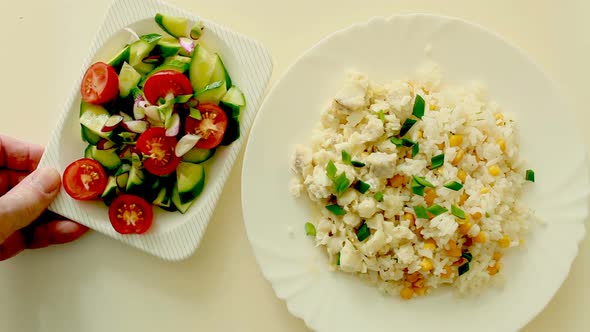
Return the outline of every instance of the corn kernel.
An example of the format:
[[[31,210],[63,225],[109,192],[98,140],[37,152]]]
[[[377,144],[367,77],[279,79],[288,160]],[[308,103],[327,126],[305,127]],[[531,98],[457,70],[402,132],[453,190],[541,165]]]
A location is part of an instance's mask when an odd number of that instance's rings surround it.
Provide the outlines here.
[[[463,136],[458,134],[456,135],[451,135],[451,137],[449,139],[450,146],[453,147],[461,145],[463,141]]]
[[[405,179],[403,175],[397,174],[392,177],[394,178],[389,179],[390,185],[395,188],[402,186],[403,183]]]
[[[459,201],[459,205],[463,205],[465,202],[469,197],[469,195],[464,192],[463,192],[461,196],[460,197]]]
[[[437,247],[436,241],[431,238],[426,240],[423,246],[424,249],[433,250],[435,250]]]
[[[500,150],[503,152],[507,151],[506,150],[506,145],[505,141],[501,138],[498,138],[497,141],[496,141],[499,146]]]
[[[449,249],[444,251],[446,252],[446,254],[453,257],[461,257],[462,253],[460,248],[458,248],[457,244],[452,240],[451,239],[448,243]]]
[[[404,299],[408,300],[412,298],[414,293],[414,291],[412,288],[404,287],[400,292],[400,296]]]
[[[420,279],[421,275],[419,272],[417,272],[410,274],[406,275],[406,281],[407,281],[413,284],[414,283]]]
[[[429,105],[430,110],[435,110],[436,108],[436,106],[432,104]]]
[[[500,175],[501,171],[499,167],[497,165],[493,165],[489,167],[489,174],[493,176],[496,176]]]
[[[487,240],[486,234],[482,231],[481,231],[474,237],[474,241],[478,243],[485,243]]]
[[[508,248],[510,245],[510,237],[507,235],[503,235],[505,236],[501,239],[497,241],[501,248]]]
[[[498,262],[502,257],[502,253],[500,252],[495,252],[493,255],[493,259]]]
[[[451,162],[452,164],[456,166],[459,162],[460,163],[463,158],[465,153],[464,150],[460,149],[459,149],[455,157]]]
[[[491,190],[491,188],[489,187],[485,187],[480,190],[480,194],[486,194],[490,192]]]
[[[437,144],[437,146],[440,150],[444,150],[445,145],[444,142],[442,143]]]
[[[423,138],[423,131],[421,130],[420,129],[417,133],[417,137],[419,138]]]
[[[445,272],[441,274],[441,277],[447,279],[451,277],[452,273],[452,268],[449,266],[447,264],[445,267],[444,266]]]
[[[424,296],[426,292],[427,288],[425,287],[420,287],[422,288],[417,288],[415,289],[415,293],[420,296]]]
[[[473,225],[469,222],[462,223],[464,224],[459,225],[459,229],[460,231],[463,235],[467,235],[472,226]]]
[[[495,114],[495,119],[498,120],[502,120],[504,119],[504,115],[501,113],[499,112]]]
[[[404,216],[405,219],[409,221],[409,226],[407,227],[413,227],[415,224],[415,217],[414,215],[410,213],[406,213]]]
[[[473,219],[474,220],[478,220],[482,218],[482,214],[480,212],[476,212],[471,215],[471,216]]]
[[[436,191],[435,190],[431,188],[427,188],[425,191],[425,195],[424,198],[427,205],[432,205],[437,197]]]
[[[488,267],[487,270],[488,274],[492,276],[497,274],[499,272],[497,267],[495,266],[490,266],[492,267]]]
[[[421,267],[423,271],[427,272],[433,269],[433,264],[431,260],[427,258],[423,258],[422,262],[421,263]]]

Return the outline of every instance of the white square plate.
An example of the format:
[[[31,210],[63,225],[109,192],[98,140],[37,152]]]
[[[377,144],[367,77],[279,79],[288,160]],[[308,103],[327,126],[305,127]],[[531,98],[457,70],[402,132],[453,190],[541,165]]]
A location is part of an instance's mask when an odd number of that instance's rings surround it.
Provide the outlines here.
[[[199,16],[206,27],[202,40],[211,49],[220,54],[234,82],[241,88],[245,95],[247,105],[242,109],[241,122],[241,137],[229,146],[219,148],[211,161],[207,162],[206,171],[206,183],[204,191],[186,214],[165,211],[154,207],[154,224],[147,233],[140,235],[121,235],[115,232],[108,219],[108,209],[102,201],[76,201],[62,191],[49,209],[61,215],[165,260],[177,261],[189,257],[198,247],[227,178],[240,150],[258,109],[272,72],[272,61],[269,53],[260,43]],[[47,146],[39,166],[56,168],[62,174],[69,163],[83,157],[85,145],[80,136],[79,114],[80,96],[79,87],[86,68],[96,61],[106,61],[129,42],[130,33],[123,29],[127,27],[141,35],[149,33],[158,33],[165,34],[154,21],[155,14],[159,12],[165,14],[185,17],[194,22],[197,18],[193,14],[157,0],[117,0],[112,4],[98,33],[89,51],[89,55],[80,71],[79,79],[75,82],[60,119]]]

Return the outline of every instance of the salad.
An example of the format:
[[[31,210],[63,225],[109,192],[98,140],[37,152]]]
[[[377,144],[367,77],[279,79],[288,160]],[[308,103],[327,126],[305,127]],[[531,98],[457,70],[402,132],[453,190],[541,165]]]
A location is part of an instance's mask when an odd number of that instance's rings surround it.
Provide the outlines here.
[[[82,80],[80,113],[81,137],[88,145],[84,152],[84,157],[69,164],[63,175],[64,188],[71,197],[78,200],[102,199],[109,208],[109,219],[114,229],[120,234],[143,234],[152,226],[154,205],[168,211],[186,212],[203,191],[206,177],[204,163],[212,157],[220,146],[227,146],[239,138],[240,111],[245,104],[244,94],[232,81],[220,55],[209,50],[200,39],[205,28],[200,21],[191,27],[188,19],[164,15],[157,13],[154,20],[166,34],[152,33],[138,37],[136,41],[126,46],[108,62],[96,62],[87,69]]]

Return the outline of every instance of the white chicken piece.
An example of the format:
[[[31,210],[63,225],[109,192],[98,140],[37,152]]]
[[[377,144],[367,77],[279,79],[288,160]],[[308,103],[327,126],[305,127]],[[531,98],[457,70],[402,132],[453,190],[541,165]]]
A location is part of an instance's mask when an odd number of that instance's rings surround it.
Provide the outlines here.
[[[361,271],[362,267],[362,260],[360,252],[350,243],[347,239],[344,246],[340,252],[340,266],[343,271],[348,272],[357,272]]]
[[[353,111],[365,108],[369,105],[366,96],[368,85],[368,79],[366,76],[359,73],[352,73],[344,84],[344,86],[337,94],[334,100],[336,103],[349,110]]]
[[[371,154],[365,159],[370,168],[370,172],[376,177],[383,178],[390,178],[394,176],[395,172],[395,164],[397,157],[396,153],[391,154],[380,152],[376,152]]]

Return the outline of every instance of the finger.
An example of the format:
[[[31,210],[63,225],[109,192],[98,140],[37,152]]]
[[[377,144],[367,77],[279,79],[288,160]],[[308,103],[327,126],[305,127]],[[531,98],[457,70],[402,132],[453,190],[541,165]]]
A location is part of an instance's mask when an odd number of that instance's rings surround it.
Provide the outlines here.
[[[31,238],[27,240],[29,249],[34,249],[46,247],[50,245],[61,244],[67,243],[78,239],[88,231],[87,227],[68,220],[54,220],[44,224],[34,224],[30,226],[34,228],[29,233]]]
[[[4,167],[10,169],[20,171],[32,171],[36,169],[43,153],[43,147],[38,145],[29,143],[6,136],[0,134],[0,167]]]
[[[0,244],[0,261],[2,261],[12,257],[16,255],[25,249],[26,245],[25,243],[25,239],[23,235],[19,230],[8,237],[4,242]]]
[[[0,172],[0,196],[4,195],[8,191],[22,181],[29,173],[24,171],[17,171],[5,169],[1,169]]]
[[[21,182],[0,198],[0,242],[16,231],[26,226],[39,217],[42,213],[49,205],[58,193],[60,184],[60,177],[58,172],[52,169],[44,169],[35,170]]]

